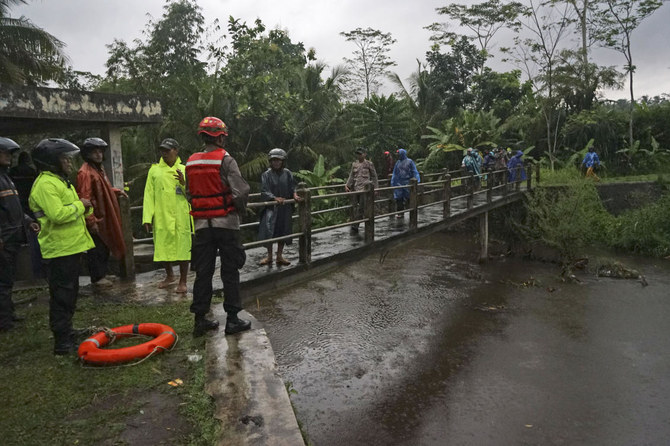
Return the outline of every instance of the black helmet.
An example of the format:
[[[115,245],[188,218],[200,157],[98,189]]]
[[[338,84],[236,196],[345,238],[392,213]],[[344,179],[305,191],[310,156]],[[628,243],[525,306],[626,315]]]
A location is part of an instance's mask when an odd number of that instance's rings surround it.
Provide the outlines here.
[[[42,169],[59,169],[60,166],[58,161],[61,155],[73,156],[79,153],[80,149],[74,144],[64,139],[58,138],[48,138],[50,139],[45,139],[36,145],[32,152],[33,161]]]
[[[20,147],[16,142],[11,139],[4,137],[0,137],[0,150],[7,151],[11,152],[9,153],[13,153],[16,151],[20,149]]]
[[[159,148],[170,150],[173,149],[179,149],[179,144],[175,139],[171,138],[167,138],[163,140],[159,146]]]
[[[106,149],[108,146],[107,142],[100,138],[95,137],[91,137],[86,139],[83,143],[82,148],[81,147],[82,152],[96,148]]]
[[[357,154],[367,154],[367,149],[363,147],[358,147],[355,151],[354,153]]]
[[[268,154],[268,158],[269,160],[274,159],[286,160],[287,158],[287,154],[283,149],[277,148],[273,148]]]

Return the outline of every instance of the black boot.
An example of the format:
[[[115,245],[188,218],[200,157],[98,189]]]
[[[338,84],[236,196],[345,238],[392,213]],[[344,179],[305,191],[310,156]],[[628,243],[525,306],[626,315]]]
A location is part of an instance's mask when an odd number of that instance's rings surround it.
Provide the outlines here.
[[[193,333],[193,337],[198,337],[204,335],[207,331],[214,330],[218,329],[220,323],[216,320],[212,320],[206,319],[205,315],[195,315],[195,321]]]
[[[248,330],[251,328],[251,322],[249,321],[238,318],[237,314],[232,315],[228,315],[225,330],[225,334],[233,334]]]
[[[62,334],[58,334],[54,333],[54,355],[67,355],[76,352],[77,348],[76,344],[72,340],[72,336],[70,332]]]

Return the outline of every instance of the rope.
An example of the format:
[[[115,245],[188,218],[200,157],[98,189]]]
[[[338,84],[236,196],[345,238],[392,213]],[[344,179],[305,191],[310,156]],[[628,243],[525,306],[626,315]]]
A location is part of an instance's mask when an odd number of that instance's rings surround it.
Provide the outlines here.
[[[168,352],[173,350],[178,343],[179,337],[175,331],[175,341],[169,349],[162,346],[155,346],[153,350],[146,356],[135,362],[124,364],[112,365],[114,364],[106,365],[88,365],[81,359],[81,368],[92,369],[108,369],[130,367],[138,365],[151,357],[160,349]],[[116,333],[107,327],[91,327],[89,328],[96,330],[91,333],[96,333],[103,330],[110,340],[110,342],[106,345],[111,345],[116,339]],[[140,337],[151,338],[153,337],[140,334],[129,333],[124,335],[123,337]]]

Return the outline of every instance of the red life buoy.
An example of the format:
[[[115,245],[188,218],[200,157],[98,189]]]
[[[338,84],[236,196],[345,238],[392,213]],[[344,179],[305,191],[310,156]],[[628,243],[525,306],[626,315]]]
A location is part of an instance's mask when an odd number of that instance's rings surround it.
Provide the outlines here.
[[[83,362],[94,364],[111,364],[122,363],[143,358],[153,353],[157,353],[170,348],[176,342],[176,335],[173,329],[167,325],[156,323],[144,323],[121,326],[110,330],[114,333],[110,336],[104,331],[99,332],[83,341],[78,347],[78,356]],[[154,339],[138,345],[115,349],[103,349],[114,337],[120,338],[138,335],[154,336]]]

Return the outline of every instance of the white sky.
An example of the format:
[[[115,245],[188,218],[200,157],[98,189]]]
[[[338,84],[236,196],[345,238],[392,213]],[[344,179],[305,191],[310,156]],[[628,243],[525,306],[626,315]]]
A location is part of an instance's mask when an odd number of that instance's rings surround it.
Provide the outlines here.
[[[355,46],[344,41],[339,32],[368,27],[391,33],[397,41],[389,55],[398,65],[394,70],[404,80],[417,69],[416,59],[425,60],[425,54],[431,44],[429,40],[430,33],[423,28],[431,23],[446,21],[446,17],[437,15],[435,9],[448,3],[443,0],[198,0],[208,23],[218,17],[224,28],[230,15],[250,24],[259,17],[267,27],[287,29],[293,42],[303,42],[306,48],[315,47],[318,59],[332,67],[342,63],[342,58],[350,56]],[[10,12],[11,17],[25,16],[66,43],[66,50],[75,69],[103,75],[108,54],[105,45],[118,38],[129,43],[140,36],[148,21],[147,13],[157,20],[161,17],[165,0],[28,0],[28,5],[14,7]],[[670,5],[666,4],[653,15],[645,20],[633,36],[633,59],[637,68],[634,87],[636,97],[647,95],[652,96],[670,92],[670,14]],[[620,54],[610,50],[600,49],[593,52],[596,63],[621,66],[625,62]],[[501,64],[499,54],[487,64],[498,71],[505,71],[515,67]],[[606,92],[606,96],[613,99],[629,97],[626,88],[620,91]],[[509,37],[501,34],[499,38],[501,46],[510,45]],[[462,0],[458,3],[475,3],[471,0]]]

